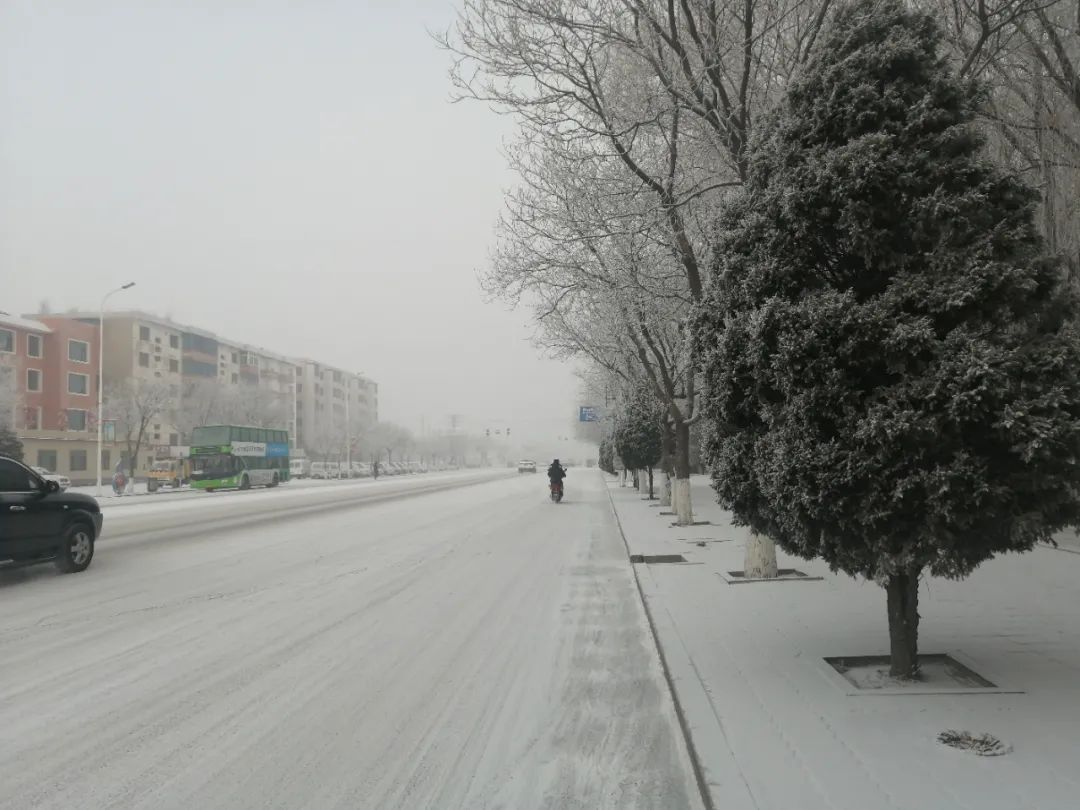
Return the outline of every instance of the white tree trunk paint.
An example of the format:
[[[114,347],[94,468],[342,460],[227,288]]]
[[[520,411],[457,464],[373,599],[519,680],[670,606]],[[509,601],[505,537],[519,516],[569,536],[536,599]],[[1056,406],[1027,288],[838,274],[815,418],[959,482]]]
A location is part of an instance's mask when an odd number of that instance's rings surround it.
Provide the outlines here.
[[[674,510],[677,516],[676,523],[681,526],[693,525],[693,517],[691,500],[690,479],[676,478],[674,482],[672,495],[674,503]]]
[[[768,579],[777,577],[778,571],[775,544],[773,540],[763,535],[754,533],[746,541],[744,560],[744,578]]]
[[[661,507],[671,507],[671,498],[672,478],[666,473],[664,473],[660,482],[660,491],[659,495]]]
[[[649,492],[648,477],[648,471],[643,469],[638,472],[639,485],[638,490],[640,495],[648,496]]]

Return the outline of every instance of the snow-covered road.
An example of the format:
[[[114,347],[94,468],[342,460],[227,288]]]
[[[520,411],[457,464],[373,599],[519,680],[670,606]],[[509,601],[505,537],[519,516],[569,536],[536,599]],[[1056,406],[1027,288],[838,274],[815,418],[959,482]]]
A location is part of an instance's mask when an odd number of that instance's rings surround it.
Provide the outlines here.
[[[61,577],[45,566],[0,575],[0,808],[509,808],[694,808],[701,807],[677,721],[600,474],[582,471],[571,477],[568,500],[557,507],[546,500],[542,476],[457,480],[457,488],[406,494],[397,488],[438,485],[435,479],[367,487],[354,500],[320,504],[282,490],[220,499],[198,509],[156,503],[107,511],[105,536],[87,573]]]

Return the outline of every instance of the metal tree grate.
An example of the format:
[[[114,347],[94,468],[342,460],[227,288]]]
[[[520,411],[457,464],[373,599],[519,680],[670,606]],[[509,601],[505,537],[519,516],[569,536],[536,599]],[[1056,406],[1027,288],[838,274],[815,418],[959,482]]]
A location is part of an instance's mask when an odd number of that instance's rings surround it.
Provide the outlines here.
[[[636,554],[629,557],[632,563],[654,564],[673,563],[683,563],[687,562],[684,556],[679,554],[651,555],[644,555]]]
[[[980,756],[1000,756],[1010,752],[1012,748],[999,739],[987,733],[979,734],[973,734],[969,732],[950,729],[938,734],[938,741],[953,748],[970,752]]]

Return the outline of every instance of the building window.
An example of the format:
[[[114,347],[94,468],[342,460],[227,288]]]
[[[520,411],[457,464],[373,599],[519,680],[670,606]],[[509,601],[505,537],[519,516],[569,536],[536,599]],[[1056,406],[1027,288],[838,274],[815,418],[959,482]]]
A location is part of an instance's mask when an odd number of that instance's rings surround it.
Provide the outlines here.
[[[179,433],[169,433],[169,446],[175,446],[179,445]]]
[[[87,467],[87,450],[71,450],[69,458],[70,468],[71,472],[79,472],[86,471]]]
[[[103,449],[101,459],[101,469],[104,471],[111,469],[111,451]]]
[[[68,350],[69,360],[79,363],[89,363],[89,343],[84,341],[69,339],[68,344]]]
[[[237,373],[232,373],[231,378],[231,380],[233,384],[237,384],[239,380],[238,375]]]
[[[85,374],[73,373],[68,372],[68,393],[79,395],[89,395],[89,376]]]
[[[87,411],[79,409],[69,409],[66,411],[67,417],[67,429],[70,431],[85,431],[87,423]]]
[[[39,392],[42,390],[41,386],[42,382],[41,377],[41,371],[37,369],[27,369],[26,386],[26,390],[29,392]]]
[[[175,373],[179,371],[179,362],[175,359],[169,359],[169,371]]]
[[[15,341],[15,334],[13,331],[6,329],[0,329],[0,352],[7,353],[14,353],[16,344]]]
[[[38,450],[37,455],[37,466],[44,468],[50,471],[55,471],[57,464],[57,452],[54,450]]]
[[[139,339],[145,341],[150,341],[150,331],[149,327],[145,326],[139,326]]]
[[[169,342],[170,348],[176,349],[179,348],[179,337],[176,335],[169,335]]]
[[[154,338],[154,342],[157,344],[161,344],[161,340],[160,336],[158,336]]]
[[[238,354],[234,351],[231,355],[231,362],[235,365],[238,361]]]
[[[195,360],[185,357],[182,362],[182,373],[186,376],[193,376],[210,377],[214,376],[215,368],[212,363]]]
[[[34,358],[42,358],[42,343],[41,336],[37,335],[27,335],[27,356]]]
[[[141,352],[139,354],[138,361],[139,365],[143,367],[149,367],[149,353]]]
[[[160,441],[160,433],[154,433],[152,438],[156,441]]]
[[[41,429],[41,412],[42,410],[40,406],[33,406],[25,409],[25,427],[29,430],[37,430]]]

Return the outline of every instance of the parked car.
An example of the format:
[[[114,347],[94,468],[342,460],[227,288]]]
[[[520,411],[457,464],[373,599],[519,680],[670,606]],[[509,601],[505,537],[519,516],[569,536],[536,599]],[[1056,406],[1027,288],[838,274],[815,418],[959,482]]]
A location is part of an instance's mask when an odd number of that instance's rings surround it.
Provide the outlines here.
[[[332,462],[313,462],[311,465],[311,477],[317,479],[336,479],[349,477],[349,472],[344,463]]]
[[[6,456],[0,456],[0,570],[51,561],[64,573],[76,573],[87,569],[93,557],[95,540],[101,533],[102,515],[97,502],[93,497],[79,493],[64,492],[56,480],[42,476],[35,469]]]
[[[70,479],[66,476],[54,473],[42,467],[32,466],[31,469],[38,474],[42,479],[55,481],[59,486],[62,492],[70,487]]]
[[[294,458],[290,460],[290,478],[302,479],[311,476],[312,463],[307,458]]]
[[[352,462],[354,474],[354,477],[367,478],[372,476],[372,470],[371,465],[365,462]]]
[[[531,460],[522,460],[518,462],[518,473],[536,473],[537,469],[536,462]]]

